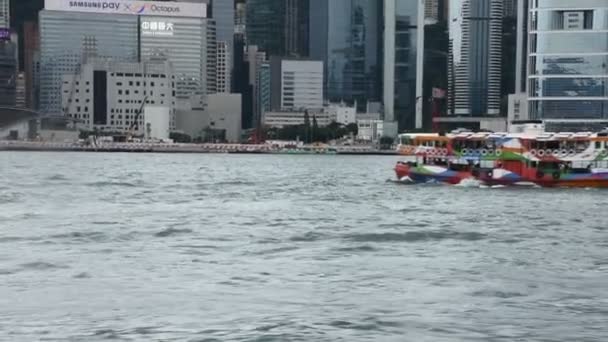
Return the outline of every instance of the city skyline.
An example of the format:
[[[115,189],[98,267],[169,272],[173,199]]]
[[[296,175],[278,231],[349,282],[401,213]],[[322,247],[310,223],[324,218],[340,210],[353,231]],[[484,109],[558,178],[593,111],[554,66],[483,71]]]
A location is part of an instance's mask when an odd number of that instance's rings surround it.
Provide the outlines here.
[[[596,45],[591,51],[584,37],[604,37],[606,7],[589,0],[563,7],[555,0],[546,0],[536,9],[536,3],[523,0],[420,0],[414,1],[392,0],[288,0],[213,1],[209,0],[166,1],[139,1],[147,11],[172,6],[200,5],[206,8],[189,34],[184,30],[187,20],[179,16],[171,20],[149,12],[135,17],[122,12],[91,13],[94,6],[74,8],[70,18],[52,7],[56,0],[45,0],[47,9],[32,10],[42,2],[30,0],[9,7],[20,17],[1,15],[14,25],[12,42],[5,40],[4,55],[18,55],[17,62],[4,58],[4,78],[8,80],[8,103],[16,103],[17,93],[26,95],[18,102],[46,113],[64,115],[58,94],[64,75],[78,72],[87,54],[125,62],[139,62],[157,54],[166,56],[175,68],[176,96],[205,107],[205,96],[216,93],[238,93],[242,95],[241,121],[244,129],[259,127],[264,111],[278,107],[269,104],[279,90],[271,84],[276,77],[270,62],[273,57],[290,58],[295,62],[318,61],[323,65],[322,106],[341,102],[355,107],[360,115],[380,112],[386,135],[408,130],[452,129],[459,127],[506,129],[511,120],[538,119],[556,123],[563,121],[600,122],[608,119],[604,104],[608,102],[603,90],[607,71],[602,66],[608,47]],[[566,54],[579,56],[579,60],[560,58],[560,51],[543,46],[560,46],[550,40],[574,35],[584,38],[572,42]],[[559,76],[567,70],[588,65],[592,68],[587,77]],[[88,31],[86,27],[91,20],[111,29]],[[537,32],[534,15],[551,33]],[[165,28],[181,28],[172,33],[159,31],[158,24]],[[118,0],[117,6],[138,2],[134,0]],[[10,1],[2,0],[0,10],[8,7]],[[441,73],[430,62],[444,65]],[[186,15],[196,19],[196,10]],[[23,89],[16,91],[17,79]],[[551,67],[555,74],[546,74]]]

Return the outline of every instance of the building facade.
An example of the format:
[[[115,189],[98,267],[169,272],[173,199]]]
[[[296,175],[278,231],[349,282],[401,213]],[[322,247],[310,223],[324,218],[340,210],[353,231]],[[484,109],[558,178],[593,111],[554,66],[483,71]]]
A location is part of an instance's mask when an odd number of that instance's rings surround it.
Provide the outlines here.
[[[501,89],[502,32],[503,6],[503,0],[451,0],[450,5],[450,39],[448,69],[448,114],[458,116],[470,116],[474,117],[495,116],[500,115]]]
[[[383,64],[383,79],[382,83],[385,125],[384,130],[390,135],[396,135],[397,129],[396,124],[400,130],[417,128],[422,118],[417,116],[418,109],[416,105],[421,105],[422,98],[419,94],[422,89],[422,67],[423,61],[419,57],[419,48],[424,38],[419,35],[425,31],[417,29],[424,26],[424,1],[412,1],[384,0],[383,17],[383,48],[381,48]]]
[[[545,0],[543,1],[530,1],[529,10],[529,33],[528,88],[530,118],[544,120],[562,124],[554,130],[592,130],[604,128],[608,119],[608,2],[599,0],[585,0],[573,1]],[[598,121],[599,127],[593,127],[593,121]],[[547,129],[551,129],[551,124],[547,124]]]
[[[15,107],[20,108],[26,108],[26,88],[25,73],[21,72],[17,74],[15,89],[16,89],[15,94]]]
[[[270,63],[271,69],[271,106],[272,110],[292,109],[302,109],[323,108],[323,62],[319,61],[286,59],[279,57],[271,57]]]
[[[63,76],[61,88],[61,101],[64,113],[69,117],[77,120],[81,123],[81,127],[86,129],[116,132],[128,132],[133,126],[136,133],[144,134],[144,116],[138,113],[144,110],[146,105],[166,107],[169,111],[170,117],[169,127],[173,130],[175,126],[174,117],[175,93],[175,78],[172,65],[165,58],[153,59],[142,62],[117,62],[108,58],[91,58],[81,68],[79,74],[67,74]]]
[[[206,18],[206,5],[193,3],[171,3],[163,2],[115,0],[112,5],[101,9],[98,2],[93,0],[72,1],[46,0],[44,9],[39,13],[40,43],[40,100],[39,107],[42,112],[53,114],[61,114],[62,107],[60,94],[63,74],[79,74],[81,67],[89,57],[99,57],[110,58],[118,62],[138,62],[157,55],[162,54],[171,60],[175,69],[177,95],[186,96],[205,93],[208,69],[207,54],[210,45],[215,47],[215,43],[208,43],[208,27],[213,25]]]
[[[10,28],[10,0],[0,0],[0,29],[6,29]]]
[[[16,43],[10,40],[0,40],[0,106],[11,107],[15,107],[16,103],[16,86],[18,69],[17,52],[17,47]]]
[[[23,68],[25,75],[25,82],[26,90],[25,88],[26,106],[27,108],[36,109],[39,95],[38,90],[38,86],[35,81],[35,77],[37,64],[37,59],[39,55],[40,43],[38,26],[36,22],[25,22],[23,28],[24,33],[23,38],[24,54],[23,59],[24,63]]]
[[[246,4],[247,8],[246,21],[246,34],[249,44],[255,45],[265,52],[269,55],[290,56],[306,56],[307,52],[305,50],[308,45],[308,12],[308,0],[249,0]]]
[[[216,93],[231,93],[231,70],[232,62],[230,58],[230,49],[228,43],[221,41],[217,41],[216,57]]]
[[[310,36],[315,38],[310,40],[309,52],[311,58],[323,61],[325,66],[325,81],[324,88],[327,99],[331,101],[345,101],[358,104],[363,107],[368,100],[377,99],[379,92],[378,78],[379,74],[378,58],[379,18],[379,8],[376,0],[310,0],[310,22],[315,24],[310,26]]]
[[[313,110],[292,110],[270,111],[265,113],[263,117],[263,125],[267,127],[277,128],[281,128],[288,126],[305,125],[307,115],[309,123],[312,124],[314,118],[320,127],[326,126],[335,121],[335,116],[331,113],[325,112],[320,108]]]
[[[255,93],[255,100],[254,102],[256,107],[254,113],[254,128],[259,124],[264,113],[271,110],[271,68],[269,63],[265,62],[260,64],[258,69],[256,82]]]

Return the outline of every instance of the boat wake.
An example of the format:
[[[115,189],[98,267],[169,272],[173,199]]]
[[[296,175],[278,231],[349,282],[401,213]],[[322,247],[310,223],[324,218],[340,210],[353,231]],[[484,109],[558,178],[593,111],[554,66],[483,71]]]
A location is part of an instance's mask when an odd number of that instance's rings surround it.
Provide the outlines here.
[[[459,183],[455,185],[456,187],[471,188],[481,188],[483,187],[483,183],[480,181],[476,179],[472,178],[465,178]]]

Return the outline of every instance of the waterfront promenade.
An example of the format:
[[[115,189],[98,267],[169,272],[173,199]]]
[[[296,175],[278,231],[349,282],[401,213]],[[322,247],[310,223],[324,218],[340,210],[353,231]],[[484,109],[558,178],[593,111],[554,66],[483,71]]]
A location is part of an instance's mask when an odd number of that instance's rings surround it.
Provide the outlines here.
[[[396,155],[395,150],[380,150],[372,146],[316,146],[312,145],[295,148],[289,148],[279,147],[267,144],[192,144],[170,143],[122,143],[110,142],[94,144],[87,144],[72,142],[49,142],[15,141],[5,140],[0,142],[0,151],[52,151],[75,152],[109,152],[132,153],[221,153],[244,154],[329,154],[352,155]]]

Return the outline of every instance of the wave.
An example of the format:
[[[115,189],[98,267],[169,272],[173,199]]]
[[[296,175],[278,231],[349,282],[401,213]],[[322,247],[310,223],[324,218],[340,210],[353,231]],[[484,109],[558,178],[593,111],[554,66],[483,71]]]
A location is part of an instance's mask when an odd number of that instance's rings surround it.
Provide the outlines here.
[[[46,178],[46,180],[53,181],[65,181],[70,180],[65,176],[60,174],[56,174],[51,176],[50,176]]]
[[[169,228],[164,230],[163,230],[155,234],[156,237],[168,237],[176,235],[187,234],[194,232],[190,229],[179,229]]]
[[[520,297],[524,297],[527,295],[522,293],[516,292],[507,292],[499,291],[487,290],[483,290],[481,291],[477,291],[472,293],[471,295],[475,297],[493,297],[506,299],[509,298]]]
[[[124,182],[104,181],[97,181],[99,182],[94,182],[88,183],[85,185],[92,187],[129,187],[133,188],[134,187],[138,187],[139,185],[132,183],[128,182]]]
[[[66,266],[58,265],[42,261],[36,261],[38,262],[33,262],[21,264],[20,267],[25,270],[37,270],[41,271],[43,270],[60,269],[64,269],[69,268]]]
[[[371,246],[367,245],[360,245],[362,246],[344,247],[336,249],[337,251],[342,252],[372,252],[377,250],[377,249]]]
[[[73,240],[81,242],[98,242],[105,241],[109,238],[105,233],[96,231],[88,232],[81,232],[75,231],[77,232],[71,232],[62,234],[58,234],[49,236],[50,239],[58,239]]]
[[[354,234],[346,235],[345,238],[349,240],[360,242],[415,242],[428,241],[451,240],[477,241],[487,238],[486,234],[475,232],[436,231],[410,231],[403,233],[374,233]]]
[[[317,241],[325,238],[327,236],[325,235],[320,233],[312,232],[308,232],[303,235],[294,236],[289,239],[290,241],[295,242],[308,242]]]

